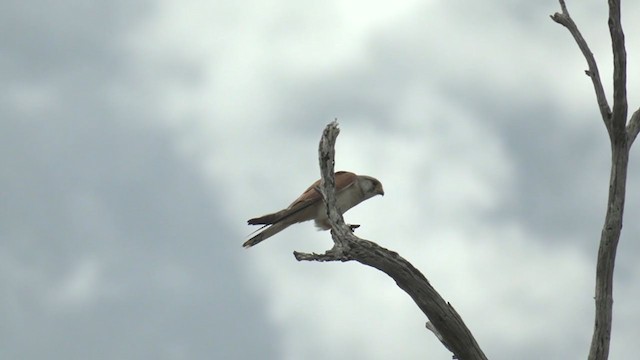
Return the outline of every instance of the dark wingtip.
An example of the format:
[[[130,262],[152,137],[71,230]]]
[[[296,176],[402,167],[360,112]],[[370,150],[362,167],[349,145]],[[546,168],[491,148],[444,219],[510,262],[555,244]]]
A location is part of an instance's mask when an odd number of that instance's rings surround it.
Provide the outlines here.
[[[278,220],[278,214],[270,214],[259,217],[250,219],[246,222],[250,225],[268,225],[272,224]]]
[[[259,243],[263,240],[264,240],[263,236],[260,235],[262,234],[257,234],[257,235],[249,239],[242,244],[242,247],[246,249],[247,249]]]

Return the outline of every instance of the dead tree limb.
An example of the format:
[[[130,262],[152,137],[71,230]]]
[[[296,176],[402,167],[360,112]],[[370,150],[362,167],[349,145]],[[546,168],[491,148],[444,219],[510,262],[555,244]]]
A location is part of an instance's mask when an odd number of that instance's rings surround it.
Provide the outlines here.
[[[627,132],[628,136],[627,145],[630,148],[634,141],[640,131],[640,107],[639,109],[635,111],[630,120],[628,125],[627,126]]]
[[[617,248],[622,228],[629,154],[630,147],[640,130],[640,110],[635,112],[627,125],[627,114],[628,108],[626,90],[626,55],[624,35],[621,23],[620,0],[608,0],[609,12],[608,24],[612,43],[613,59],[613,111],[610,111],[602,86],[594,57],[571,17],[563,0],[559,0],[562,12],[550,16],[554,21],[566,27],[574,37],[586,60],[589,68],[586,73],[591,77],[602,117],[605,123],[611,143],[612,161],[607,208],[604,225],[602,230],[597,260],[595,296],[595,323],[588,360],[607,360],[609,352],[612,322],[613,292],[613,278]]]
[[[560,2],[562,13],[556,13],[550,17],[556,22],[566,27],[574,38],[578,46],[586,59],[588,66],[588,70],[585,71],[586,75],[590,77],[592,81],[596,95],[597,101],[602,118],[608,131],[611,132],[611,111],[607,101],[604,89],[600,77],[598,68],[594,56],[580,32],[577,26],[571,17],[563,0],[560,0]]]
[[[331,233],[334,243],[333,248],[321,254],[293,252],[297,260],[320,261],[350,261],[354,260],[377,269],[385,273],[393,279],[401,289],[409,295],[428,318],[435,329],[434,334],[440,334],[440,340],[454,354],[454,358],[464,360],[487,359],[472,335],[455,309],[439,295],[422,273],[406,260],[396,253],[381,247],[373,242],[356,237],[349,226],[344,221],[336,206],[334,168],[335,144],[339,131],[337,122],[333,121],[325,127],[319,148],[319,156],[322,180],[320,189],[327,207],[328,215],[332,228]]]

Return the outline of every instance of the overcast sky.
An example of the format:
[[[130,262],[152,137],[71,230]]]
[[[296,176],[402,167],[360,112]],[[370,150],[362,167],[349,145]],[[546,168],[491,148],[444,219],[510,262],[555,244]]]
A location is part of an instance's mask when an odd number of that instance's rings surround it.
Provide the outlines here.
[[[424,326],[427,319],[387,275],[355,263],[298,263],[292,251],[321,252],[331,247],[330,234],[300,224],[247,251],[240,246],[252,230],[245,220],[285,207],[319,176],[317,148],[323,127],[336,117],[340,124],[335,167],[379,178],[387,195],[369,200],[346,214],[346,221],[363,225],[356,234],[398,252],[420,269],[445,299],[455,306],[490,359],[586,359],[593,326],[595,259],[606,204],[609,170],[609,146],[583,58],[568,31],[548,18],[560,8],[556,1],[340,1],[168,0],[91,2],[75,0],[61,2],[4,0],[0,19],[0,359],[313,359],[450,359],[450,354]],[[638,338],[640,279],[640,165],[634,148],[630,166],[624,228],[616,265],[614,322],[611,359],[630,359],[640,353]],[[568,1],[569,9],[598,60],[606,89],[610,90],[611,61],[605,1]],[[640,105],[640,4],[628,0],[622,8],[627,42],[630,113]]]

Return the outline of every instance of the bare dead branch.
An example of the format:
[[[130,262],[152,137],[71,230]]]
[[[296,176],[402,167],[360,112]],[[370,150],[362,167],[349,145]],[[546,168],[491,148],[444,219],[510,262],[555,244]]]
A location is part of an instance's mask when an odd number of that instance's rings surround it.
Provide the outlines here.
[[[591,78],[594,88],[600,113],[608,132],[611,134],[611,110],[607,101],[603,86],[600,77],[596,61],[586,41],[581,34],[576,24],[570,16],[565,3],[564,0],[560,0],[560,2],[562,13],[556,13],[550,16],[552,20],[566,27],[574,38],[588,64],[588,70],[584,72]]]
[[[373,242],[356,237],[349,226],[345,224],[342,216],[336,208],[334,170],[335,143],[339,130],[335,121],[325,127],[319,149],[319,155],[322,179],[321,188],[332,228],[331,232],[335,247],[323,254],[310,254],[294,252],[296,259],[301,260],[326,261],[349,261],[354,260],[382,271],[395,280],[396,284],[409,295],[428,318],[447,344],[456,358],[463,360],[477,359],[486,360],[485,356],[472,335],[455,309],[441,297],[419,270],[395,252],[383,248]]]
[[[614,101],[610,135],[612,152],[612,163],[607,210],[605,218],[605,222],[601,235],[596,271],[596,289],[595,293],[596,311],[594,330],[588,360],[604,360],[608,359],[610,344],[612,321],[613,297],[613,278],[617,248],[622,228],[629,152],[630,147],[628,143],[629,135],[626,130],[627,105],[626,90],[626,52],[624,42],[624,34],[621,26],[619,1],[609,0],[609,18],[608,23],[611,37],[614,63],[613,77],[614,93]]]
[[[613,278],[617,248],[621,233],[625,198],[629,150],[625,141],[619,145],[612,145],[612,165],[609,189],[608,205],[601,237],[597,260],[595,298],[596,310],[594,330],[588,360],[604,360],[608,359],[612,323],[613,291]]]
[[[346,261],[353,260],[333,250],[329,250],[323,254],[309,253],[305,253],[294,251],[294,257],[299,261],[316,261],[321,262],[340,261],[344,262]]]
[[[629,121],[627,128],[627,135],[628,139],[627,141],[627,145],[630,149],[635,139],[640,131],[640,109],[636,110]]]
[[[620,0],[609,0],[609,15],[608,24],[612,43],[613,61],[614,68],[613,73],[613,105],[612,124],[614,131],[614,140],[622,140],[626,141],[627,138],[625,128],[627,117],[626,75],[626,54],[624,34],[621,23]]]
[[[613,82],[614,91],[613,102],[613,113],[609,108],[604,95],[595,60],[587,45],[570,16],[563,0],[559,0],[563,14],[555,14],[550,18],[566,27],[573,36],[590,66],[587,73],[592,78],[601,114],[605,122],[611,142],[612,161],[607,208],[604,225],[602,230],[597,261],[595,299],[596,306],[594,330],[588,360],[607,360],[609,353],[612,323],[613,291],[613,278],[617,248],[622,228],[629,154],[629,149],[639,130],[639,110],[633,115],[629,125],[625,127],[628,108],[626,90],[626,54],[624,37],[620,17],[620,2],[616,0],[609,0],[609,18],[608,23],[610,31],[614,61]]]

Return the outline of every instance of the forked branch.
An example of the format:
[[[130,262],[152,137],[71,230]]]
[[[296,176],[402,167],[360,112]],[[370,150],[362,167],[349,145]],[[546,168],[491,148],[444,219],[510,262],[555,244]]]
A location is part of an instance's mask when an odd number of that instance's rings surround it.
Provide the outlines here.
[[[616,0],[609,0],[609,17],[608,22],[612,44],[613,58],[613,112],[610,111],[604,93],[594,58],[585,41],[571,17],[563,0],[559,0],[562,11],[551,16],[553,20],[567,28],[573,36],[586,59],[589,66],[588,74],[593,82],[601,114],[605,122],[611,142],[612,156],[612,164],[609,187],[609,193],[604,225],[601,233],[600,244],[597,259],[595,297],[595,318],[593,335],[588,360],[606,360],[609,353],[612,323],[613,291],[613,277],[618,243],[621,235],[626,188],[627,173],[630,147],[640,130],[640,110],[635,112],[627,125],[626,121],[628,108],[626,90],[626,55],[624,35],[621,24],[620,2]]]

